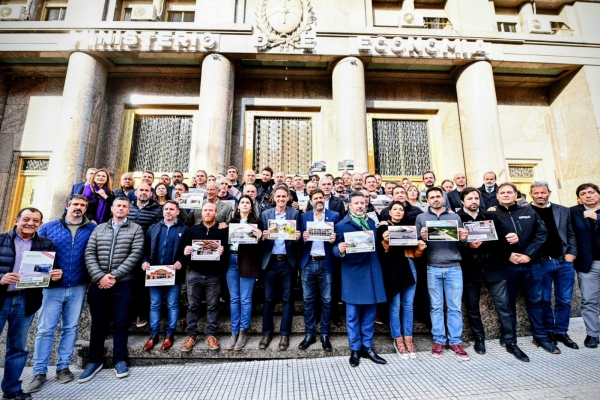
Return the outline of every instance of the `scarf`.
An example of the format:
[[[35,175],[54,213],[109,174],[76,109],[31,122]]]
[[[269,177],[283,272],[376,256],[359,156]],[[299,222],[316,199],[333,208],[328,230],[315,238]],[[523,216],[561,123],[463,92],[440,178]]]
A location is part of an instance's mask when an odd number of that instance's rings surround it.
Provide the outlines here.
[[[84,188],[83,195],[87,197],[90,204],[94,203],[98,203],[94,217],[98,224],[104,223],[104,218],[107,206],[105,200],[101,197],[96,194],[96,191],[100,190],[99,186],[94,185],[94,189],[93,192],[90,184],[86,184]]]
[[[364,230],[371,230],[368,223],[368,218],[366,215],[362,216],[358,216],[350,210],[348,210],[350,216],[352,220],[353,221],[357,224]]]

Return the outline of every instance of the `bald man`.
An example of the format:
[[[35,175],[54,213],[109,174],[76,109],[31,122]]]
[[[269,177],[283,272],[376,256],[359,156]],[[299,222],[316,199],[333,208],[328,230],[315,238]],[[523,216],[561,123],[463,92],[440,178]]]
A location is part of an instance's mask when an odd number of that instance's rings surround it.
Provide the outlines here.
[[[457,187],[448,193],[447,192],[447,197],[451,207],[452,211],[456,212],[462,209],[463,205],[460,198],[460,194],[465,187],[467,186],[467,182],[466,177],[464,173],[458,173],[454,175],[453,181]]]

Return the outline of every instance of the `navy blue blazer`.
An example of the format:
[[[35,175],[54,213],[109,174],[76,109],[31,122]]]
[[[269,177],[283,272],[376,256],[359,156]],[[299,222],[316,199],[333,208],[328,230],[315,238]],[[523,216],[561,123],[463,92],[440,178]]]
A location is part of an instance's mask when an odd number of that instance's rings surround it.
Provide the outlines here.
[[[82,194],[83,194],[84,189],[87,182],[81,182],[72,186],[72,189],[70,195],[77,194],[81,195]]]
[[[577,246],[577,256],[574,262],[575,269],[580,272],[587,273],[590,271],[593,260],[593,242],[598,247],[600,247],[600,216],[594,223],[594,228],[592,231],[588,218],[584,218],[583,214],[585,210],[584,205],[578,205],[570,208],[571,221],[576,238]]]
[[[383,275],[376,251],[362,253],[346,254],[342,257],[339,251],[338,244],[344,241],[344,233],[351,232],[362,231],[362,227],[358,226],[348,215],[335,225],[336,242],[333,248],[333,254],[341,260],[342,300],[347,303],[352,304],[374,304],[386,302],[385,288],[383,281]],[[369,217],[368,222],[376,240],[376,228],[373,220]]]
[[[297,253],[296,255],[297,246],[295,241],[287,240],[286,239],[285,244],[288,261],[292,267],[296,267],[298,263]],[[261,266],[263,270],[267,268],[272,252],[274,241],[272,240],[265,240],[263,257]],[[263,225],[265,230],[268,230],[268,220],[272,220],[276,219],[275,216],[276,208],[271,208],[263,211],[261,217]],[[288,206],[286,208],[286,220],[295,220],[297,225],[297,230],[300,225],[299,214],[298,210]]]
[[[335,269],[335,261],[333,253],[333,245],[329,242],[324,242],[325,255],[328,269],[333,272]],[[312,241],[304,242],[299,268],[302,269],[307,265],[312,247]],[[307,222],[314,222],[314,211],[311,210],[306,212],[301,215],[301,220],[300,229],[302,236],[307,229]],[[325,222],[332,222],[334,225],[338,223],[340,219],[339,213],[325,209]]]

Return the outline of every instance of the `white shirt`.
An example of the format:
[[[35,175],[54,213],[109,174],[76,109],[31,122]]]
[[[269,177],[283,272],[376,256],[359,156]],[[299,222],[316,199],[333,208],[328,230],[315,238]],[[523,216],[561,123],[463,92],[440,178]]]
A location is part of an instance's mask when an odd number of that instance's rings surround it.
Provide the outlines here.
[[[326,242],[318,241],[313,241],[312,243],[310,255],[313,256],[325,256],[324,243]],[[318,219],[316,213],[313,213],[314,216],[313,221],[316,222],[323,222],[325,219],[325,212],[323,212],[323,215],[321,219]]]

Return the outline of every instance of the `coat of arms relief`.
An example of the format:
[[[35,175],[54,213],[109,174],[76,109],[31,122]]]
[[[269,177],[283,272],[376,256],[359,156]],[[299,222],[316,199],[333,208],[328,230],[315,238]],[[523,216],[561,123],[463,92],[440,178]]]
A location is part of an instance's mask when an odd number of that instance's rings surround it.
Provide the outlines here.
[[[256,18],[255,47],[260,50],[265,50],[277,47],[282,51],[290,51],[290,49],[299,49],[310,50],[314,48],[315,44],[315,36],[314,31],[315,19],[310,0],[260,0],[255,13]]]

